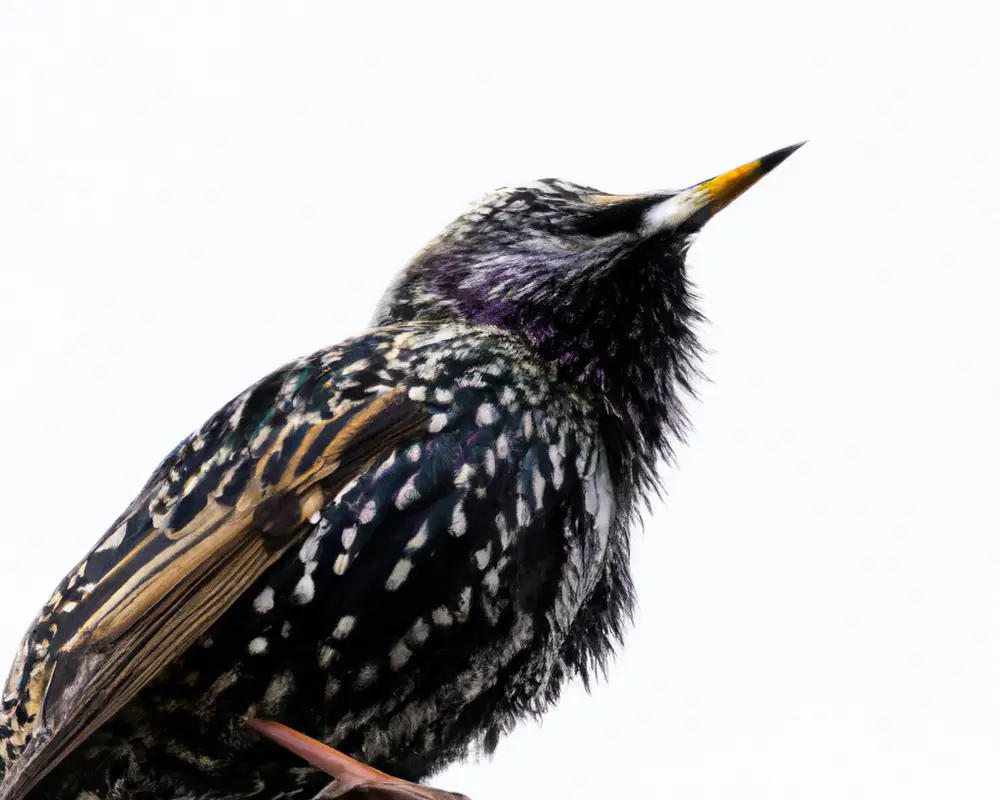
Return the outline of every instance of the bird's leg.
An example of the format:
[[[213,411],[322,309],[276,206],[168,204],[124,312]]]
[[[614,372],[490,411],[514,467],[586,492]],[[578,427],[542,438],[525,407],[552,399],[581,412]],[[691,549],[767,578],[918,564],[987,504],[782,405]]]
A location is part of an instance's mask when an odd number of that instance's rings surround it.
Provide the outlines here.
[[[367,797],[373,800],[469,800],[466,796],[419,785],[393,777],[366,765],[316,740],[280,724],[250,718],[247,723],[252,730],[302,758],[315,767],[335,778],[336,782],[322,791],[314,800],[332,800],[348,796]]]

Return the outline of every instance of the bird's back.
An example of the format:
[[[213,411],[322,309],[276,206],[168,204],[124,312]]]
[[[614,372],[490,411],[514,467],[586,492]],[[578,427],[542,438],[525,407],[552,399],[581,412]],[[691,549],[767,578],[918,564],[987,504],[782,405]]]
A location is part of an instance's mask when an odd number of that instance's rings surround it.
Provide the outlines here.
[[[395,392],[426,415],[421,428],[389,448],[311,514],[303,535],[189,648],[42,782],[44,796],[76,798],[83,790],[132,798],[190,793],[200,796],[238,796],[324,785],[322,777],[255,741],[243,728],[246,714],[279,720],[402,777],[419,778],[463,754],[475,740],[490,746],[521,717],[548,704],[563,677],[606,655],[622,602],[609,594],[627,590],[615,530],[615,495],[592,406],[578,387],[564,383],[512,336],[489,327],[415,324],[381,329],[283,368],[233,401],[166,461],[152,481],[181,484],[212,458],[212,449],[249,443],[280,416]],[[30,731],[31,671],[56,652],[41,646],[45,630],[38,628],[27,639],[30,652],[4,701],[8,724],[7,741],[17,746]]]

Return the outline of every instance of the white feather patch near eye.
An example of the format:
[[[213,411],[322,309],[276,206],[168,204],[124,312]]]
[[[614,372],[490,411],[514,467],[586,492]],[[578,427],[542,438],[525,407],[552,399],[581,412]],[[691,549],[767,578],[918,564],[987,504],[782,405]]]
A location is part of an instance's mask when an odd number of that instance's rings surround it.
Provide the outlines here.
[[[654,205],[644,213],[641,231],[642,235],[647,236],[662,232],[676,227],[688,219],[711,201],[711,195],[697,186],[681,192]]]

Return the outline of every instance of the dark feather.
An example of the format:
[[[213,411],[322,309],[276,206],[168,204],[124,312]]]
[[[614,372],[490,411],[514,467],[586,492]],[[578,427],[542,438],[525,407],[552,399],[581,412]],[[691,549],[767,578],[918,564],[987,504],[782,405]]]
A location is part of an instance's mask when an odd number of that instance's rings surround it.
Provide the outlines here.
[[[133,698],[142,687],[195,641],[305,530],[308,518],[317,512],[351,479],[401,442],[419,436],[429,417],[427,409],[410,401],[405,391],[398,388],[366,396],[336,415],[293,413],[271,417],[272,431],[259,446],[260,423],[250,416],[250,427],[236,425],[224,450],[206,450],[198,435],[159,468],[154,479],[131,506],[132,512],[118,521],[92,555],[106,570],[86,559],[75,572],[86,580],[88,589],[69,593],[76,581],[58,590],[41,622],[50,623],[48,640],[40,639],[40,624],[29,635],[48,652],[31,667],[37,711],[29,732],[32,739],[3,783],[2,800],[19,800],[85,738]],[[329,405],[340,401],[333,381],[325,385]],[[186,482],[170,479],[183,470],[192,477]],[[99,556],[113,549],[114,561]],[[161,516],[149,510],[159,507],[166,511]]]

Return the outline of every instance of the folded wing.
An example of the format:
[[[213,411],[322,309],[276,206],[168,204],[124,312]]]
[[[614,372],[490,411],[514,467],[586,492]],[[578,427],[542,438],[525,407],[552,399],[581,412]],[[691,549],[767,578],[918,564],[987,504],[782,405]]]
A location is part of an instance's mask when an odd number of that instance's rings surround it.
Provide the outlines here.
[[[386,381],[386,365],[354,370],[329,357],[296,363],[271,375],[234,400],[166,458],[134,502],[75,571],[63,581],[27,635],[6,687],[0,721],[0,744],[9,763],[0,790],[0,800],[20,800],[44,776],[204,632],[302,533],[311,518],[360,472],[402,442],[418,438],[425,432],[428,416],[424,407],[409,400],[405,390]]]

